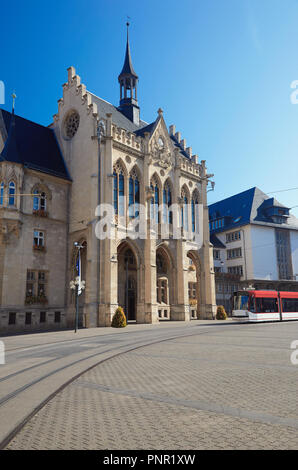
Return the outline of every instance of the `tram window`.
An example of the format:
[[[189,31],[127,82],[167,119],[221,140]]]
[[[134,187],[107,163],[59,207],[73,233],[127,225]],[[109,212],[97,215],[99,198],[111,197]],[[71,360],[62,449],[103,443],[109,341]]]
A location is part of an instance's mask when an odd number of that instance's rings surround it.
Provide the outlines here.
[[[261,313],[273,313],[278,312],[278,303],[276,298],[256,298],[256,312]]]
[[[248,302],[249,296],[247,295],[242,295],[241,298],[240,309],[243,310],[247,310],[248,308]]]
[[[253,313],[256,311],[255,308],[255,297],[251,296],[253,297],[250,297],[249,306],[249,311]]]
[[[282,306],[283,312],[298,312],[298,299],[282,299]]]
[[[233,298],[236,300],[234,301],[235,309],[238,310],[247,310],[248,308],[248,300],[249,296],[247,294],[243,295],[241,294],[239,294]]]

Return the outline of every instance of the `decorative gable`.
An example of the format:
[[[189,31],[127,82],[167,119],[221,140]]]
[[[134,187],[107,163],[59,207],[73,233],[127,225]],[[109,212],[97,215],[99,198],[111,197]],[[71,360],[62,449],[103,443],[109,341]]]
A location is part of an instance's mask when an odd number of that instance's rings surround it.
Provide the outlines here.
[[[166,169],[171,169],[174,165],[175,161],[174,154],[174,147],[169,136],[168,131],[163,118],[161,108],[158,111],[159,116],[157,119],[149,141],[149,151],[152,157],[152,163],[155,163],[159,166]]]

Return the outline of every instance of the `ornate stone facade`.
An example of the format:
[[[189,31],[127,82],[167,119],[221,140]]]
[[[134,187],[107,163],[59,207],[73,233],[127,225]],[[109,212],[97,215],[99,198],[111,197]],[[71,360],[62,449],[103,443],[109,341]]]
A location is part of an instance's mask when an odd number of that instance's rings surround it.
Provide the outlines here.
[[[140,119],[136,90],[138,78],[132,68],[128,44],[124,66],[119,78],[121,92],[120,106],[117,108],[87,91],[73,67],[68,68],[68,80],[63,86],[63,96],[58,102],[58,111],[50,128],[54,132],[65,162],[71,181],[2,161],[0,165],[4,183],[13,179],[21,193],[33,195],[27,198],[16,197],[16,206],[13,211],[3,206],[0,223],[0,273],[3,277],[2,288],[3,329],[7,322],[9,311],[27,312],[25,304],[26,276],[30,286],[30,272],[46,271],[48,275],[48,305],[36,304],[36,311],[44,310],[62,313],[61,326],[74,326],[75,300],[69,284],[76,274],[76,252],[74,241],[83,245],[81,262],[82,276],[86,283],[86,289],[79,299],[80,323],[86,327],[109,326],[118,304],[123,307],[128,319],[140,323],[155,323],[161,320],[189,320],[193,318],[213,319],[215,315],[215,292],[212,248],[210,244],[207,199],[207,186],[210,178],[204,161],[200,162],[172,125],[168,131],[161,108],[154,123],[148,124]],[[99,219],[96,210],[99,204],[109,204],[116,210],[112,222],[116,237],[98,240],[95,229]],[[138,203],[146,206],[148,237],[135,240],[135,231],[129,224],[137,215],[135,207]],[[35,229],[46,233],[47,245],[45,253],[32,250],[32,234]],[[49,212],[45,218],[40,210],[34,218],[34,191],[45,195]],[[186,230],[200,232],[203,244],[197,250],[197,245],[186,237]],[[200,204],[202,212],[199,224],[193,220],[192,204]],[[174,239],[172,228],[182,218],[181,239]],[[17,291],[13,291],[13,280],[20,269]],[[155,214],[153,201],[160,207],[164,202],[164,209]],[[168,237],[162,236],[165,220],[169,228]],[[171,204],[178,204],[179,210],[176,214],[170,210]],[[156,218],[155,235],[149,222]],[[31,312],[35,305],[30,305]]]
[[[84,240],[86,265],[84,269],[87,290],[80,299],[81,322],[86,326],[108,326],[118,304],[122,305],[129,319],[142,323],[154,323],[161,319],[188,320],[192,317],[199,318],[214,318],[215,312],[213,257],[209,237],[207,198],[207,187],[209,178],[204,161],[198,164],[198,156],[193,156],[172,125],[168,131],[160,108],[156,121],[149,125],[143,123],[139,127],[123,117],[115,107],[88,92],[71,66],[67,83],[63,87],[63,99],[59,101],[59,111],[54,120],[54,128],[72,176],[72,186],[69,219],[69,257],[71,261],[74,242]],[[171,202],[183,204],[183,197],[187,197],[189,205],[194,197],[203,206],[203,224],[199,228],[203,238],[203,244],[198,251],[195,244],[184,237],[177,241],[170,235],[165,240],[161,237],[134,240],[134,232],[129,229],[130,214],[130,186],[138,178],[138,202],[145,205],[148,215],[154,192],[158,193],[159,202],[163,200],[164,191],[170,190]],[[115,205],[114,186],[121,184],[124,197],[122,212],[115,214],[113,225],[117,231],[114,239],[98,240],[95,235],[95,212],[97,203]],[[63,138],[63,124],[71,109],[80,114],[80,125],[72,140]],[[69,325],[73,322],[73,305],[69,293],[68,306]],[[97,129],[100,122],[105,133],[98,140]],[[73,273],[73,261],[69,264],[67,272]],[[191,231],[191,213],[188,213],[188,223]],[[162,219],[158,225],[160,234]]]

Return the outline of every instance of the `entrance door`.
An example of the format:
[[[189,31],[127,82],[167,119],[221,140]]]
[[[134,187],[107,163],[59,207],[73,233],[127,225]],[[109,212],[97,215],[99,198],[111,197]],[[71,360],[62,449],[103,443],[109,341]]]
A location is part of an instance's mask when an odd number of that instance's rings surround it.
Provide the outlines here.
[[[136,312],[135,299],[136,301],[135,293],[134,289],[129,289],[128,292],[128,320],[136,320]]]
[[[132,321],[136,321],[137,309],[136,307],[137,303],[137,267],[135,257],[132,251],[125,242],[118,248],[118,304],[122,306],[124,310],[127,320]]]

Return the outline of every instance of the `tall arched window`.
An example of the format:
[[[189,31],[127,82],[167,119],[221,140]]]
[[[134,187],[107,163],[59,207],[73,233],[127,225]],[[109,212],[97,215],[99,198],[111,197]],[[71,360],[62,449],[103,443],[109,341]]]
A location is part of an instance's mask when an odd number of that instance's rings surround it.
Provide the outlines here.
[[[185,189],[183,188],[181,192],[182,203],[181,210],[181,225],[187,232],[188,228],[188,198]]]
[[[12,180],[9,184],[9,205],[11,206],[15,205],[15,184]]]
[[[116,164],[114,168],[113,175],[113,201],[115,214],[120,216],[124,216],[124,172],[122,168],[119,164]]]
[[[154,219],[156,223],[159,223],[160,219],[159,214],[159,203],[160,205],[159,196],[159,187],[156,178],[151,179],[151,184],[150,186],[153,192],[153,195],[151,199],[151,205],[150,216],[153,221]]]
[[[172,198],[171,189],[168,183],[167,182],[164,186],[163,193],[163,222],[165,223],[172,224],[172,211],[170,211],[170,207],[172,203]]]
[[[130,175],[129,182],[129,217],[131,218],[138,217],[139,213],[139,212],[138,208],[134,205],[140,203],[140,191],[138,175],[134,169]]]
[[[197,193],[192,196],[191,207],[192,226],[192,232],[194,233],[198,233],[198,221],[199,223],[198,216],[198,204],[199,202]]]
[[[0,189],[0,205],[2,206],[4,202],[4,184],[5,183],[1,182]]]

